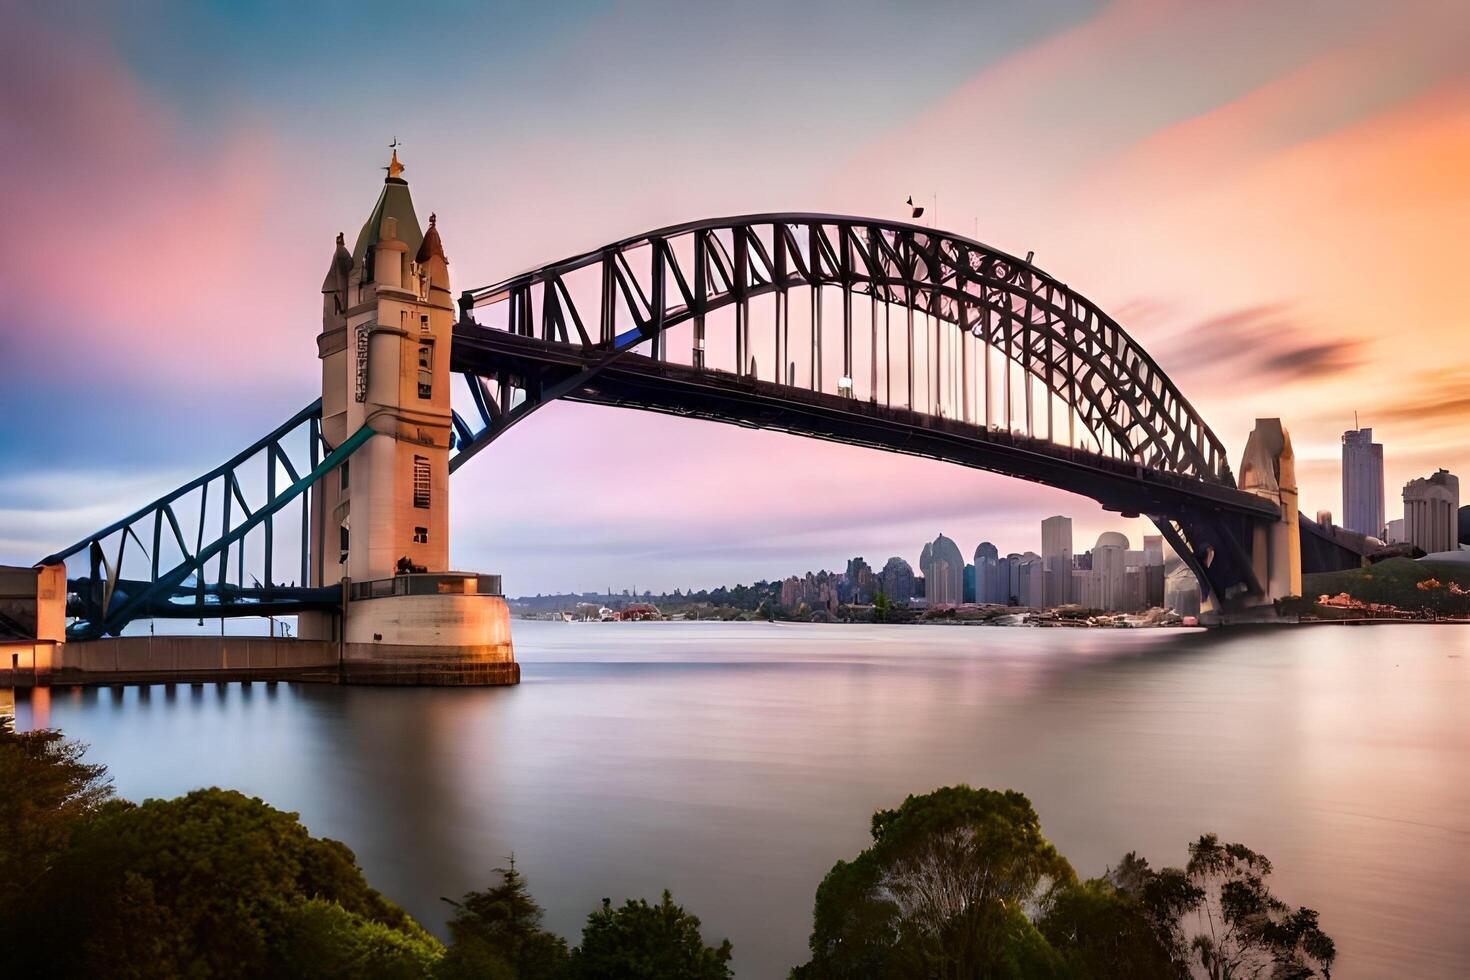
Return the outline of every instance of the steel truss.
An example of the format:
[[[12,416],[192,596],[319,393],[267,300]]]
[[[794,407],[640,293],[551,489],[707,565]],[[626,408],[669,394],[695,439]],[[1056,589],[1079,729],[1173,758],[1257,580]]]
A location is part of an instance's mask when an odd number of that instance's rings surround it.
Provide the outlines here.
[[[925,439],[924,429],[969,427],[972,447],[946,457],[1083,492],[1124,513],[1148,514],[1196,572],[1204,590],[1223,600],[1262,591],[1250,564],[1248,522],[1273,519],[1274,505],[1236,490],[1224,445],[1148,353],[1111,316],[1036,266],[976,241],[917,225],[841,215],[799,213],[753,215],[688,223],[629,238],[461,295],[453,362],[468,388],[473,413],[455,416],[455,470],[514,424],[554,399],[568,398],[690,414],[875,445],[874,424],[837,425],[795,405],[813,395],[854,400],[854,376],[865,371],[871,412],[900,408],[917,417],[895,424],[884,448],[903,450]],[[1108,475],[1104,464],[1123,465],[1137,478],[1121,492],[1088,492],[1078,481]],[[713,314],[733,308],[733,340],[717,355],[708,344]],[[769,408],[772,384],[789,390],[784,420],[754,415],[762,398]],[[773,297],[770,321],[752,323],[752,300]],[[803,348],[792,349],[793,306],[805,313]],[[1006,462],[973,461],[1002,442],[1009,448]],[[671,347],[676,329],[692,323],[688,352]],[[1042,455],[1075,471],[1077,478],[1059,478]],[[840,330],[832,322],[834,298],[840,302]],[[914,401],[919,385],[927,392],[927,405]],[[1161,495],[1152,484],[1183,486]],[[732,401],[732,384],[749,390]],[[903,343],[893,348],[894,319]],[[831,382],[833,357],[842,369]],[[1011,450],[1024,439],[1025,457]]]
[[[345,460],[373,434],[366,426],[336,447],[326,446],[320,432],[321,404],[320,398],[226,462],[102,530],[42,560],[42,564],[62,563],[85,556],[87,572],[68,579],[68,613],[77,619],[67,628],[68,639],[89,639],[119,634],[129,622],[142,618],[288,615],[313,608],[333,608],[338,588],[310,589],[308,488]],[[276,558],[275,517],[297,498],[300,502],[299,541],[300,577],[289,586],[273,580]],[[266,581],[247,581],[247,552],[258,548],[250,563],[262,569]],[[194,531],[192,544],[184,529],[184,514]]]

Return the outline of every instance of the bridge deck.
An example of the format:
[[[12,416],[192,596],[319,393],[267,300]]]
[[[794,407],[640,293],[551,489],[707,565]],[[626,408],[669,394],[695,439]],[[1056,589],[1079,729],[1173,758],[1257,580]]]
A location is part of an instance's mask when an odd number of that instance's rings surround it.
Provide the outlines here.
[[[1014,432],[867,401],[623,353],[559,397],[575,401],[625,407],[768,429],[942,460],[1054,486],[1095,499],[1112,511],[1174,518],[1186,516],[1203,508],[1259,518],[1277,518],[1279,509],[1269,501],[1226,485],[1187,478]],[[547,341],[461,322],[455,328],[452,369],[484,375],[511,372],[546,388],[598,367],[608,356],[601,348]]]

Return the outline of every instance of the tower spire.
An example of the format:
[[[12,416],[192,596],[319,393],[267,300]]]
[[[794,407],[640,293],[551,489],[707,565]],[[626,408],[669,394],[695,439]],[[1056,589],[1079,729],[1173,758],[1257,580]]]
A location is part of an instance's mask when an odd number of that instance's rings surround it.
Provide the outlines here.
[[[396,137],[389,145],[392,153],[389,165],[384,168],[387,172],[389,179],[397,179],[406,168],[397,158],[396,150],[401,144]]]

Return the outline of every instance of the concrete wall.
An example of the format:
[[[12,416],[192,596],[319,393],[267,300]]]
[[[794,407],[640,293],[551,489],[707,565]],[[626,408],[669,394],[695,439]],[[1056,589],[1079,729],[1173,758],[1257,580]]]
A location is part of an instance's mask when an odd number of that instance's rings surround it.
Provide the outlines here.
[[[46,656],[37,651],[35,668],[12,671],[12,651],[6,653],[0,666],[0,685],[28,686],[32,684],[98,684],[289,679],[336,680],[340,653],[337,644],[305,640],[261,637],[150,636],[113,638],[55,645],[45,644]]]

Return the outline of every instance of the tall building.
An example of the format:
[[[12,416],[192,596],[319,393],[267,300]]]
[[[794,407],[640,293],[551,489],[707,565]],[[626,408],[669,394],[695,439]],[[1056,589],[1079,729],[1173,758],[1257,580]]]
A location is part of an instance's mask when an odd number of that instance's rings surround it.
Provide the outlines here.
[[[1118,532],[1104,532],[1099,538],[1092,552],[1092,570],[1098,577],[1099,596],[1101,600],[1099,608],[1111,611],[1123,610],[1126,596],[1126,557],[1129,550],[1129,542],[1126,536]]]
[[[900,557],[895,556],[888,559],[880,576],[881,588],[886,597],[893,602],[906,603],[914,596],[914,573],[908,562]]]
[[[1161,535],[1144,535],[1144,608],[1159,607],[1165,605],[1165,563],[1163,539]]]
[[[991,542],[980,542],[974,554],[975,582],[975,601],[982,603],[1005,605],[1008,601],[1009,575],[1001,566],[998,551]]]
[[[965,561],[957,545],[950,539],[940,533],[933,542],[925,546],[921,559],[921,572],[925,581],[925,593],[928,605],[932,607],[940,605],[958,605],[963,601]]]
[[[1418,478],[1405,485],[1403,492],[1405,529],[1404,536],[1406,541],[1430,554],[1455,550],[1458,546],[1459,487],[1457,478],[1444,469],[1440,469],[1428,478]]]
[[[1342,471],[1343,527],[1354,532],[1377,537],[1384,533],[1385,521],[1383,446],[1372,441],[1372,428],[1345,431],[1342,437]]]
[[[849,560],[844,577],[844,590],[848,599],[853,602],[862,604],[871,603],[877,591],[877,580],[871,568],[861,556]]]
[[[1044,604],[1050,606],[1062,605],[1071,602],[1071,575],[1073,563],[1072,548],[1072,519],[1064,516],[1054,516],[1043,520],[1041,525],[1043,569],[1046,583]]]
[[[1032,552],[1026,552],[1012,566],[1013,594],[1020,606],[1039,608],[1047,606],[1047,575],[1042,557]]]

